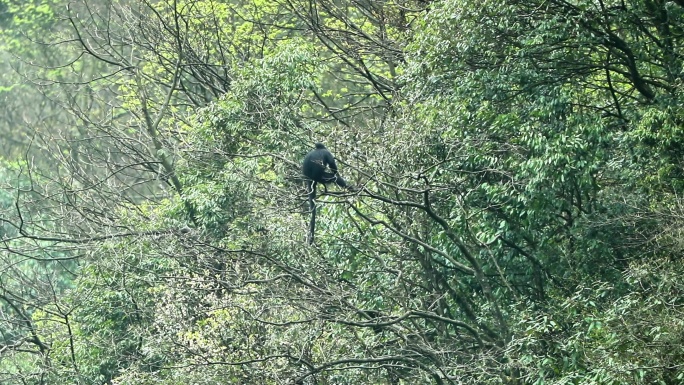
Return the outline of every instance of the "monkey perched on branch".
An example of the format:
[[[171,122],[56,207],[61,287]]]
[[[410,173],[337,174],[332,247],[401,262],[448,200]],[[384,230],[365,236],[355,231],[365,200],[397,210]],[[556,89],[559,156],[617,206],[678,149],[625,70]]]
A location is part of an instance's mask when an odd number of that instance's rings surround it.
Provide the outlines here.
[[[316,208],[314,201],[316,197],[316,188],[319,183],[326,185],[330,183],[334,183],[341,188],[347,188],[348,186],[345,180],[339,175],[336,163],[334,157],[328,149],[321,143],[315,143],[315,149],[309,152],[304,159],[302,167],[302,172],[306,178],[306,184],[311,215],[308,238],[308,243],[312,244],[314,239]]]

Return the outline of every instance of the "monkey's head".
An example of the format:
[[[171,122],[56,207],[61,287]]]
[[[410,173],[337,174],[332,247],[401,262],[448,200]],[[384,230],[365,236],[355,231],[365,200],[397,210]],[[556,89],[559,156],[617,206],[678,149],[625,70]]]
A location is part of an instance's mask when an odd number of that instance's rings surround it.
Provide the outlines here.
[[[326,149],[325,145],[320,142],[316,142],[318,143],[315,143],[315,148],[318,149]]]

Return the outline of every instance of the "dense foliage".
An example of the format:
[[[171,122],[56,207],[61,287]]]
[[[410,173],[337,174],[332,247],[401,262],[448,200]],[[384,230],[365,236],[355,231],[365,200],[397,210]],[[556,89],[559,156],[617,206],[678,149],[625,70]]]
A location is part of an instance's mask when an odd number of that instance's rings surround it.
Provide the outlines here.
[[[684,2],[651,0],[548,1],[394,0],[117,0],[35,1],[0,0],[1,95],[0,149],[0,384],[684,384],[684,240]],[[315,244],[305,243],[309,214],[300,166],[304,155],[320,140],[335,154],[342,174],[354,187],[344,191],[333,186],[319,192]]]

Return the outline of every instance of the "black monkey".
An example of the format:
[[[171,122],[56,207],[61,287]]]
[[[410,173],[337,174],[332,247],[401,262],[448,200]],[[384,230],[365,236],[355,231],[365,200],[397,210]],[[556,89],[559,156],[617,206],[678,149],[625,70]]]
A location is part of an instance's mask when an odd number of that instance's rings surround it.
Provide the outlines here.
[[[334,157],[328,149],[321,143],[315,143],[315,149],[309,152],[304,159],[302,167],[302,172],[306,178],[306,185],[311,216],[308,238],[308,243],[312,245],[314,236],[315,225],[316,207],[314,201],[316,197],[316,188],[318,183],[322,183],[324,186],[330,183],[334,183],[342,188],[346,188],[348,183],[339,175],[336,163]]]
[[[309,183],[313,186],[317,183],[323,183],[324,185],[333,182],[343,189],[347,187],[346,181],[339,175],[334,157],[328,149],[321,143],[315,143],[315,149],[309,152],[306,156],[303,163],[302,170],[303,174],[309,179]],[[313,188],[314,192],[315,194],[315,188]],[[328,167],[330,171],[327,170]]]

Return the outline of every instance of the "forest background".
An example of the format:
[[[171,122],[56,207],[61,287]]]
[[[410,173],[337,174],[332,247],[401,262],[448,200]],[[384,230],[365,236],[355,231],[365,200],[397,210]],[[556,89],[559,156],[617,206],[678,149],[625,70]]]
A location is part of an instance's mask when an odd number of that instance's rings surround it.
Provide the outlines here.
[[[0,15],[0,384],[680,384],[684,383],[684,13],[683,0],[47,0],[1,0]],[[318,225],[315,245],[305,244],[308,215],[300,162],[316,141],[324,142],[337,158],[343,176],[357,188],[346,192],[332,186],[318,198]]]

